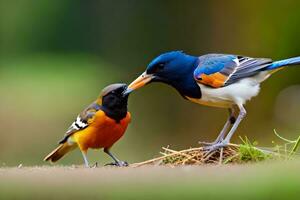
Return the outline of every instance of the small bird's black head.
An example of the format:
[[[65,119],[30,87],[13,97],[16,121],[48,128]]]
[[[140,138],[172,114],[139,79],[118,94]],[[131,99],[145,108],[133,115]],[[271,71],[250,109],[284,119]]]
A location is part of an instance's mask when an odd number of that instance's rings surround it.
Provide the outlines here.
[[[198,58],[193,56],[188,55],[180,51],[174,51],[166,53],[160,55],[151,61],[147,67],[145,72],[128,86],[128,92],[132,91],[152,82],[163,82],[168,84],[172,86],[178,90],[183,96],[188,96],[196,98],[200,98],[201,94],[200,90],[195,81],[193,77],[193,72],[197,66],[198,62]]]
[[[125,94],[126,88],[127,90],[127,85],[122,83],[115,83],[117,84],[112,84],[104,88],[101,93],[100,97],[103,110],[108,116],[116,120],[117,121],[119,121],[125,117],[127,113],[127,109],[128,99],[129,93]]]

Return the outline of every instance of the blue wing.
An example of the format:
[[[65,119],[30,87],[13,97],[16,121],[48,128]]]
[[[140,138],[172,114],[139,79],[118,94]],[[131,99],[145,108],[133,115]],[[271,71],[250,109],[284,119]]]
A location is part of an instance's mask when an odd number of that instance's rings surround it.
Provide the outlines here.
[[[265,69],[272,63],[272,59],[260,58],[253,58],[242,56],[222,54],[208,54],[203,56],[199,57],[199,62],[198,66],[194,72],[194,77],[197,82],[216,88],[226,86],[236,82],[243,78],[250,77],[257,74],[261,71]]]

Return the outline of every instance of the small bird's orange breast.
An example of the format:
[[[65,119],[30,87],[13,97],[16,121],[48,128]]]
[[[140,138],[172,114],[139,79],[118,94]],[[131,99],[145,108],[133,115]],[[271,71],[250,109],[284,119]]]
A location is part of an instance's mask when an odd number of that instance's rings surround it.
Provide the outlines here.
[[[131,119],[130,113],[128,111],[126,117],[124,118],[118,123],[113,119],[107,117],[103,111],[98,111],[90,125],[85,129],[74,134],[75,141],[77,142],[80,149],[82,150],[86,150],[89,148],[108,148],[110,147],[123,136]]]

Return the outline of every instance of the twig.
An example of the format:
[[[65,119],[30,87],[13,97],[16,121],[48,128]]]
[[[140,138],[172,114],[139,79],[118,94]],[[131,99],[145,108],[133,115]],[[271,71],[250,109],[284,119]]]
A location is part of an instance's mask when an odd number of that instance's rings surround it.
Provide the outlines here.
[[[284,141],[288,142],[289,143],[294,143],[297,141],[294,141],[284,138],[277,133],[276,129],[274,129],[274,134],[279,138]]]
[[[143,165],[150,164],[154,162],[159,161],[168,157],[173,156],[179,153],[177,152],[175,153],[171,153],[167,155],[162,156],[148,160],[143,162],[131,164],[132,167],[138,167]],[[180,153],[189,152],[187,151],[202,150],[203,148],[204,147],[200,147],[196,148],[192,148],[180,151],[178,152]]]
[[[153,163],[157,161],[159,161],[167,157],[171,156],[171,154],[170,154],[168,155],[167,155],[155,158],[145,161],[137,163],[131,164],[132,167],[138,167],[144,165]]]
[[[173,150],[163,147],[162,146],[163,149],[172,153],[175,153],[181,155],[185,157],[189,160],[192,160],[197,163],[201,164],[202,163],[197,160],[192,158],[194,157],[189,155],[185,153],[184,153],[181,151],[177,151]]]
[[[239,156],[239,154],[236,154],[228,158],[224,161],[224,164],[226,164],[235,158]]]
[[[299,136],[295,143],[295,144],[292,149],[289,155],[290,156],[292,156],[297,150],[299,146],[300,140],[300,136]]]
[[[222,164],[223,160],[223,149],[225,148],[221,148],[220,152],[219,163],[220,164]]]
[[[212,152],[207,155],[207,154],[203,157],[205,158],[200,161],[205,162],[209,159],[209,158],[217,152],[218,151],[214,151]]]

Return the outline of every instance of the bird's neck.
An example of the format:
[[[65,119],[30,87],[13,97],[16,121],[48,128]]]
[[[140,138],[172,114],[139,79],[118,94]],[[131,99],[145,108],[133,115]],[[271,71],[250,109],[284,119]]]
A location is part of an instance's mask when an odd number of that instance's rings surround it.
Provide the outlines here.
[[[105,104],[107,103],[105,103],[100,106],[100,108],[109,118],[113,119],[118,123],[124,118],[126,117],[128,109],[127,108],[127,98],[123,98],[125,99],[118,99],[118,102],[112,103]]]
[[[185,61],[182,65],[181,70],[178,71],[178,76],[172,78],[168,84],[169,84],[175,88],[184,98],[188,97],[193,98],[201,98],[201,92],[200,88],[195,80],[193,75],[194,71],[197,67],[199,62],[198,57],[186,55]]]
[[[104,106],[101,106],[101,110],[110,118],[114,120],[118,123],[124,118],[126,117],[127,113],[127,108],[123,108],[111,109]]]

